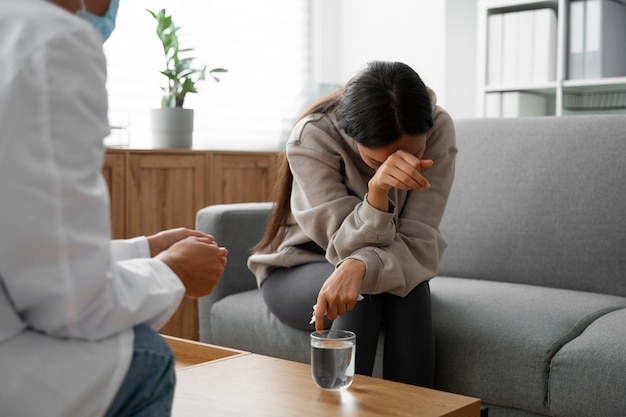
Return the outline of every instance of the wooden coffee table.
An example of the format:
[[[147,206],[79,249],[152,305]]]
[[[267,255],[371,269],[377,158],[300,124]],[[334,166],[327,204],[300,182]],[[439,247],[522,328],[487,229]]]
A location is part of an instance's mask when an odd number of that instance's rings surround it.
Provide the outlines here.
[[[355,374],[352,386],[344,391],[323,391],[312,382],[309,365],[177,338],[165,336],[177,356],[177,384],[173,406],[173,417],[228,416],[266,416],[271,417],[312,416],[353,416],[366,417],[371,416],[480,417],[480,403],[478,399]]]

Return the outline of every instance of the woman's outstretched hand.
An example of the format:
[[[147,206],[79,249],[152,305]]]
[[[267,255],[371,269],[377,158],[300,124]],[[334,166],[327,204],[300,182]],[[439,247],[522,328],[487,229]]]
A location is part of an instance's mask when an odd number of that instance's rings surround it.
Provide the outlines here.
[[[337,316],[342,315],[354,308],[360,295],[360,291],[361,283],[365,275],[366,267],[363,262],[355,259],[347,259],[337,267],[323,285],[318,295],[317,302],[313,315],[315,319],[315,326],[318,331],[323,330],[325,314],[331,320],[335,320]]]

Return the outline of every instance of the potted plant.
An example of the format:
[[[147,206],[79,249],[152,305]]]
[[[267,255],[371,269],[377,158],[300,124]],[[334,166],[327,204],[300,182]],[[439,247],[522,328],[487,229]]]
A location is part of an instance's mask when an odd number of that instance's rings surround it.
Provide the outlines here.
[[[193,109],[182,108],[187,93],[197,93],[196,83],[206,79],[207,72],[217,83],[221,80],[213,74],[227,72],[225,68],[217,68],[207,71],[206,66],[199,68],[192,67],[195,57],[183,56],[194,50],[190,48],[181,49],[178,34],[179,27],[174,24],[172,16],[167,14],[165,9],[155,12],[147,10],[157,22],[156,32],[162,44],[166,62],[166,69],[160,72],[167,78],[167,84],[161,88],[165,94],[161,101],[161,108],[151,109],[151,122],[153,138],[153,147],[158,148],[166,148],[171,147],[188,148],[192,147],[193,127]]]

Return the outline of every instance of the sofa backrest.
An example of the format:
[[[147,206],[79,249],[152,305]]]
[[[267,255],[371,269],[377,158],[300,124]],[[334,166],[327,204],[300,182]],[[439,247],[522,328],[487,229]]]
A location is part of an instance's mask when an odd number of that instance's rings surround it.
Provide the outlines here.
[[[229,249],[227,265],[219,282],[209,296],[198,298],[198,307],[200,340],[209,343],[213,343],[211,331],[210,320],[211,309],[214,303],[223,298],[233,294],[257,288],[256,278],[247,266],[247,258],[264,233],[269,214],[273,203],[265,202],[252,202],[250,203],[228,204],[219,204],[205,207],[198,211],[196,217],[196,228],[201,231],[213,235],[218,244]]]
[[[440,229],[448,245],[440,266],[439,275],[521,283],[626,296],[626,115],[540,117],[512,119],[464,119],[455,122],[458,150],[455,180]]]

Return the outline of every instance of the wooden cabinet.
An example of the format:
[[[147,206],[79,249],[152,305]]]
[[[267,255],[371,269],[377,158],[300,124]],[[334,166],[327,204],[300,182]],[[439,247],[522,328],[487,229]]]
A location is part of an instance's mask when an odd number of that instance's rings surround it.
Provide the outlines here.
[[[110,209],[112,228],[112,237],[115,239],[120,239],[125,237],[125,224],[124,226],[125,210],[125,155],[120,153],[106,153],[104,160],[102,172],[109,189],[110,205]]]
[[[276,154],[269,155],[241,154],[231,154],[217,153],[212,155],[211,174],[212,179],[207,193],[213,204],[221,204],[251,201],[267,201],[270,195],[275,173],[276,161]]]
[[[127,192],[126,231],[127,237],[153,234],[165,229],[183,226],[193,228],[195,224],[195,213],[209,203],[206,197],[207,169],[205,155],[184,153],[176,154],[156,153],[158,154],[133,152],[128,154]]]
[[[178,227],[194,228],[196,214],[199,209],[212,204],[263,201],[269,201],[275,174],[277,152],[247,152],[225,151],[181,150],[174,149],[154,150],[108,149],[104,159],[103,174],[109,187],[111,211],[112,235],[116,239],[153,234],[161,230]],[[199,340],[197,303],[185,297],[176,313],[160,331],[165,334],[195,340]]]
[[[254,152],[183,150],[172,149],[154,150],[112,149],[107,150],[104,161],[103,174],[108,184],[110,193],[113,238],[127,238],[155,233],[164,229],[183,226],[194,228],[196,212],[203,207],[214,204],[260,201],[268,201],[274,181],[277,152]]]

